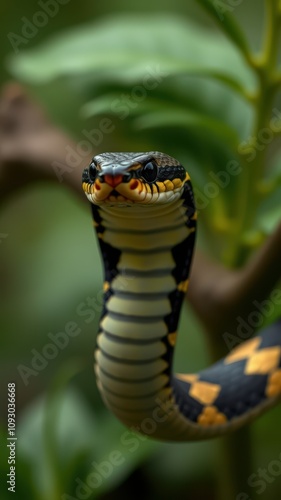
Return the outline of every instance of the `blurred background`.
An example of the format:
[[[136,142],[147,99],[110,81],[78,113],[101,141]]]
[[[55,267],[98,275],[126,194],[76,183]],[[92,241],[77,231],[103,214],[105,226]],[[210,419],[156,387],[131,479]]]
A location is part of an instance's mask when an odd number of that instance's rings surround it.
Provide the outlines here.
[[[10,4],[1,2],[0,82],[3,86],[12,81],[20,82],[31,100],[41,105],[54,127],[71,137],[60,162],[54,164],[55,181],[36,182],[20,189],[3,201],[0,214],[1,377],[2,437],[6,446],[6,428],[7,382],[16,382],[17,420],[17,455],[16,498],[34,500],[82,499],[161,498],[217,499],[221,488],[222,440],[201,443],[169,444],[132,437],[130,444],[124,442],[125,429],[104,407],[96,387],[92,361],[101,302],[102,272],[88,205],[69,188],[93,154],[108,150],[162,150],[181,159],[191,175],[196,189],[200,215],[199,245],[225,264],[232,263],[230,237],[224,230],[226,224],[225,213],[235,218],[239,179],[234,177],[224,190],[215,182],[215,193],[202,188],[215,179],[209,173],[218,173],[230,160],[239,161],[236,147],[250,136],[253,122],[253,109],[243,98],[243,93],[254,92],[256,83],[255,77],[237,48],[202,7],[203,2],[176,0],[130,2],[126,0],[99,2],[86,0],[23,2],[15,0]],[[194,371],[208,365],[210,358],[202,327],[190,308],[185,307],[175,362],[176,371]],[[253,424],[251,432],[255,443],[253,473],[277,460],[281,471],[280,408],[276,408]],[[230,12],[246,33],[251,49],[260,49],[265,3],[261,0],[242,0],[238,2],[217,2],[222,25]],[[271,232],[280,218],[280,186],[259,209],[252,232],[247,237],[257,242]],[[281,476],[275,474],[258,497],[272,500],[280,498]],[[245,491],[237,491],[233,499],[255,498],[259,486],[245,484]],[[281,163],[277,148],[273,156],[271,172],[280,177]],[[120,463],[111,469],[108,463],[115,449],[120,453]],[[5,477],[7,469],[7,454],[4,448],[1,458],[1,475]],[[85,486],[86,478],[93,470],[96,474],[95,488]],[[1,499],[9,498],[5,479],[0,485]],[[73,161],[69,169],[60,166],[67,157]],[[17,176],[17,165],[15,161],[11,167]]]

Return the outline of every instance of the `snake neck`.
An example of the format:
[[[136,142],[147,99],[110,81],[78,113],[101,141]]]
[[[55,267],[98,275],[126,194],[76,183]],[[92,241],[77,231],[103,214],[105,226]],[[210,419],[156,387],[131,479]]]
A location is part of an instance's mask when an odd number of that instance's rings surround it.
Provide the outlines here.
[[[99,210],[99,226],[97,230],[104,262],[105,277],[104,288],[105,307],[103,323],[114,317],[116,321],[121,320],[132,323],[133,328],[128,339],[135,339],[136,324],[142,324],[140,341],[145,339],[152,341],[155,337],[155,327],[164,323],[169,345],[173,348],[175,341],[175,332],[177,327],[182,301],[188,285],[188,276],[195,234],[195,228],[194,221],[190,222],[183,199],[178,199],[165,207],[153,206],[135,207],[129,212],[115,208],[105,207]]]
[[[188,284],[188,276],[195,235],[195,223],[194,210],[190,218],[190,204],[185,204],[185,198],[180,198],[165,206],[144,206],[125,209],[109,207],[93,208],[94,219],[104,263],[104,310],[100,324],[100,332],[97,339],[96,362],[96,372],[101,393],[106,404],[125,424],[130,426],[138,424],[157,407],[156,400],[164,404],[171,399],[172,392],[171,381],[171,372],[173,353],[176,340],[176,332],[181,306]]]

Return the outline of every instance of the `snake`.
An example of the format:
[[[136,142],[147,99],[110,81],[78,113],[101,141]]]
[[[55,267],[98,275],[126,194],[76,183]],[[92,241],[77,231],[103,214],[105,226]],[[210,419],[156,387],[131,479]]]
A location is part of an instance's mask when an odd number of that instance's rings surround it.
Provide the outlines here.
[[[98,389],[106,406],[123,424],[133,431],[159,440],[181,442],[213,438],[235,430],[248,423],[279,401],[281,396],[281,346],[280,331],[271,325],[264,328],[260,334],[238,345],[222,359],[197,373],[174,373],[173,360],[181,309],[188,285],[196,232],[197,214],[190,176],[179,161],[163,152],[109,152],[95,155],[82,175],[82,188],[90,204],[104,270],[103,304],[96,344],[94,365]]]

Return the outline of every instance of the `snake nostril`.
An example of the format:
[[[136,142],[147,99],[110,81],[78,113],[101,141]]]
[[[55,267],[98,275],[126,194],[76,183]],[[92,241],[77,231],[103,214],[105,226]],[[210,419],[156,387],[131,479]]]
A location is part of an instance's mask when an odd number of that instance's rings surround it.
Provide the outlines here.
[[[104,178],[105,183],[112,187],[116,187],[118,185],[123,182],[123,175],[119,174],[120,175],[112,175],[106,174],[105,173]]]

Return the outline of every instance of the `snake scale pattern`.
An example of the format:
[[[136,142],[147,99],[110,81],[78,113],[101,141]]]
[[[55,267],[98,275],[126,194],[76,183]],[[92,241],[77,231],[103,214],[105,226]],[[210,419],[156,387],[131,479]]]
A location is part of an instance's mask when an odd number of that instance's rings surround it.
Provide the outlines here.
[[[239,428],[279,401],[281,394],[281,341],[280,328],[268,327],[259,335],[238,346],[223,359],[198,373],[173,374],[173,357],[182,302],[188,287],[188,279],[195,239],[197,218],[190,178],[184,167],[175,159],[161,152],[140,153],[103,153],[94,157],[89,167],[84,170],[82,181],[83,189],[91,205],[94,224],[99,243],[104,269],[104,304],[95,354],[95,368],[99,390],[106,405],[126,426],[157,439],[168,441],[184,441],[205,439],[218,436]]]

